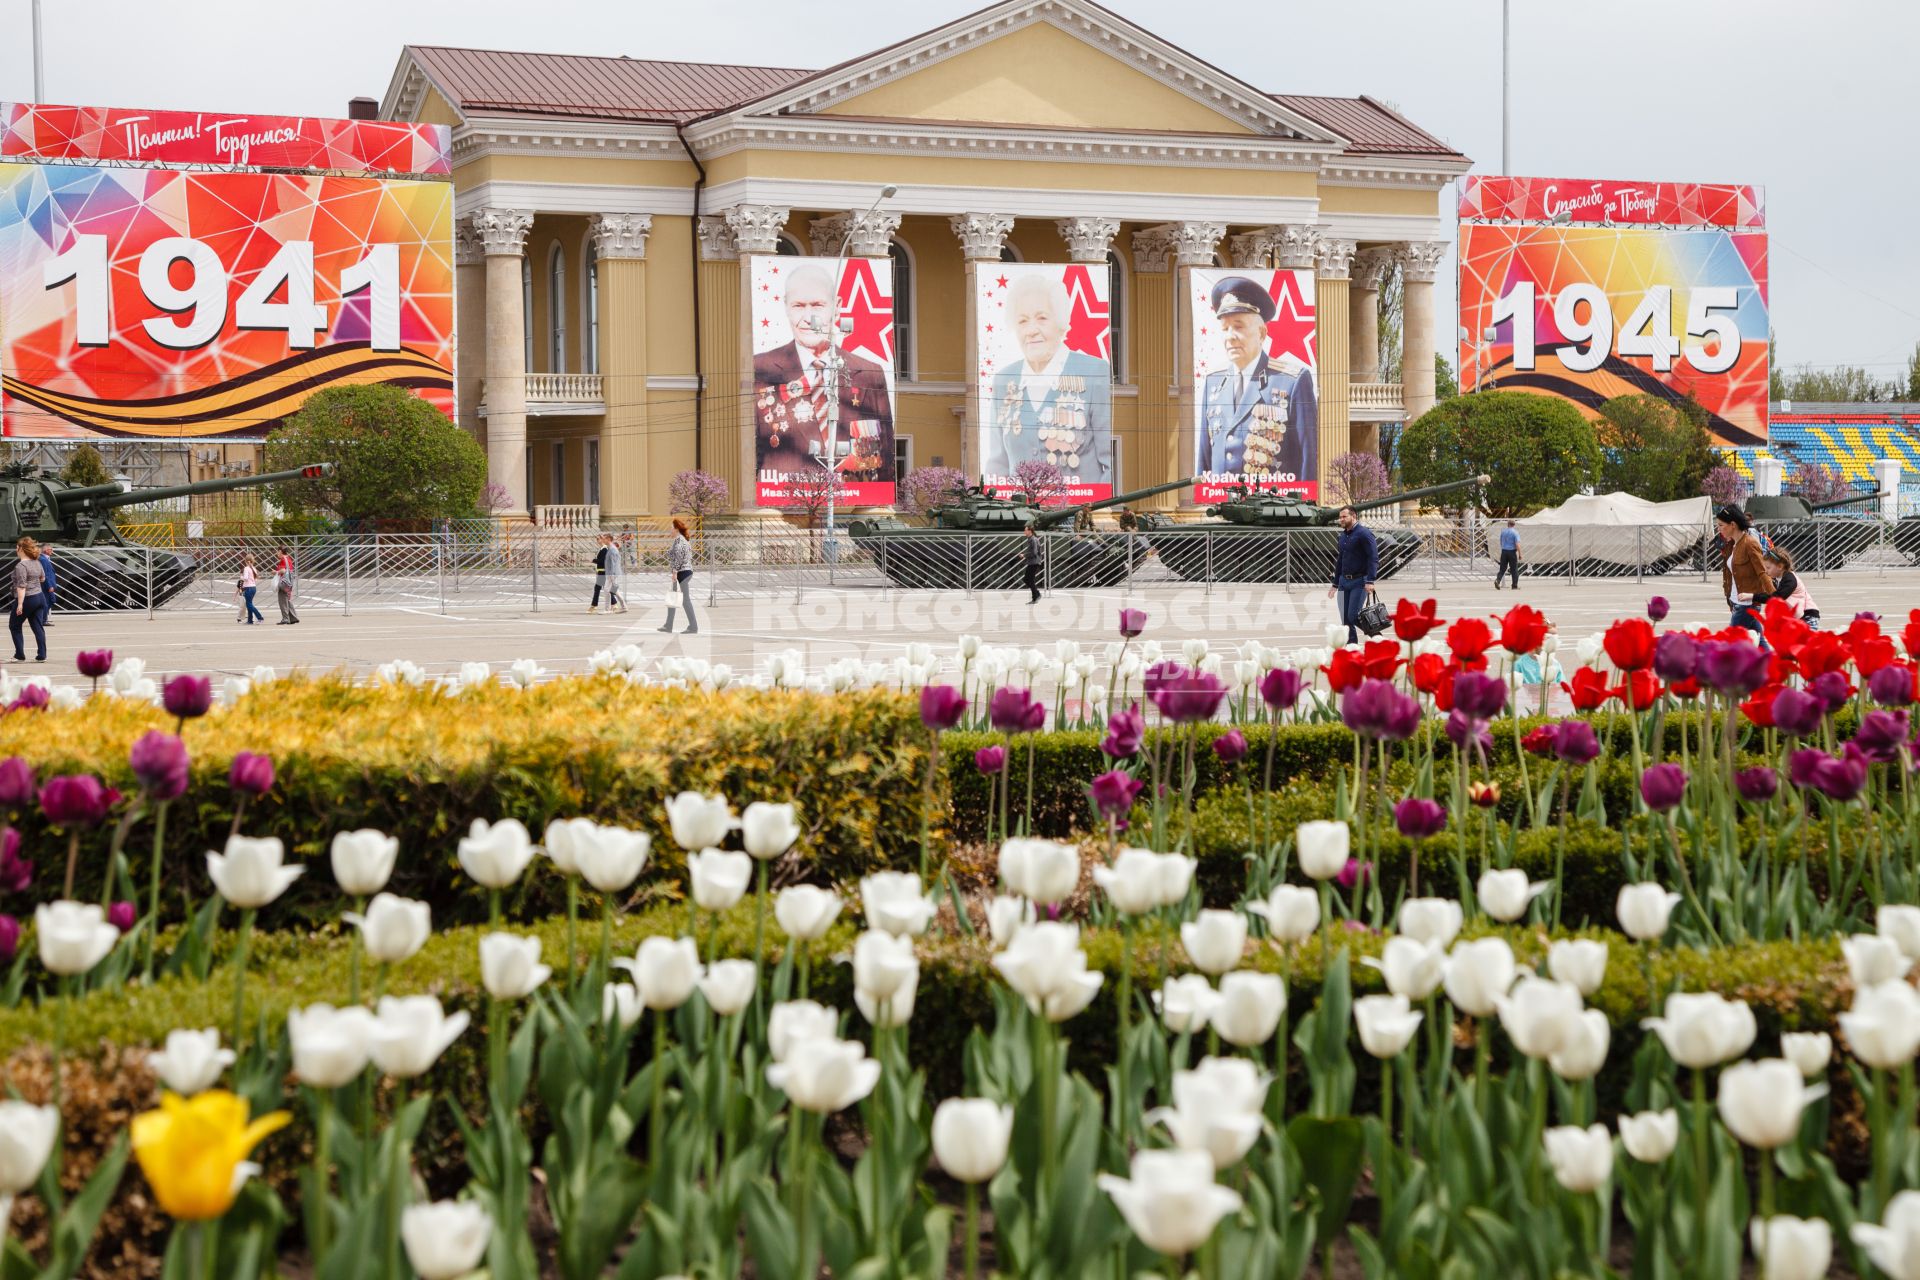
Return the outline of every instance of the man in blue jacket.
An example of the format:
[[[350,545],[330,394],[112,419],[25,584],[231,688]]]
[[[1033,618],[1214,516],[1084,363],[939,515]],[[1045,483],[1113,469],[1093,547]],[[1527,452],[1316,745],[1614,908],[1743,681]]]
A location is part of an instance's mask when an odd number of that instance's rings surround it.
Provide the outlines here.
[[[44,584],[42,610],[43,616],[42,620],[43,626],[53,626],[49,616],[56,599],[56,579],[54,567],[51,557],[43,546],[39,559],[44,577]]]
[[[1348,626],[1348,643],[1358,643],[1359,637],[1355,622],[1369,595],[1373,590],[1378,569],[1378,549],[1374,534],[1359,521],[1357,511],[1350,505],[1341,507],[1337,518],[1342,531],[1339,536],[1332,585],[1327,596],[1331,599],[1338,593],[1340,621]]]

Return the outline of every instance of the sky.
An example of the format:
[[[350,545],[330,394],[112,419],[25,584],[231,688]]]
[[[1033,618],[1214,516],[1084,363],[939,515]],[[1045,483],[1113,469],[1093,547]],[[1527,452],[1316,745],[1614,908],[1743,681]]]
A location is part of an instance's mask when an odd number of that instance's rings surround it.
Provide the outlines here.
[[[1767,191],[1775,361],[1789,367],[1858,364],[1882,378],[1899,375],[1920,337],[1920,143],[1920,78],[1912,75],[1912,51],[1920,45],[1920,4],[1899,0],[1607,0],[1606,4],[1512,0],[1512,173],[1537,176],[1760,184]],[[807,67],[827,66],[939,25],[978,7],[974,0],[841,0],[809,6],[771,0],[712,0],[696,5],[645,0],[332,0],[283,24],[258,0],[192,0],[184,7],[143,0],[43,0],[47,101],[82,104],[340,116],[350,96],[382,96],[406,42]],[[1111,9],[1248,82],[1273,92],[1377,96],[1473,158],[1477,172],[1501,171],[1501,0],[1347,0],[1231,7],[1153,0],[1105,0]],[[32,98],[28,0],[0,0],[0,101]],[[1449,270],[1437,314],[1455,314]]]

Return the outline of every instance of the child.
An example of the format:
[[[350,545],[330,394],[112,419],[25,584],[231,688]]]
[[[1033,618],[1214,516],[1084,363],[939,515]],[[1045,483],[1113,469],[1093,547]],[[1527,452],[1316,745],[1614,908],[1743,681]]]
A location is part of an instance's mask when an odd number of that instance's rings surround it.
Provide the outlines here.
[[[1820,611],[1804,584],[1795,574],[1791,553],[1783,546],[1773,543],[1763,555],[1763,562],[1773,585],[1773,591],[1755,596],[1756,607],[1773,598],[1784,600],[1792,609],[1795,615],[1813,629],[1818,630],[1820,626]]]
[[[1544,645],[1542,650],[1522,655],[1514,663],[1514,672],[1521,685],[1539,686],[1538,709],[1540,714],[1546,714],[1549,691],[1565,679],[1565,674],[1556,658],[1545,652]],[[1557,636],[1557,625],[1550,622],[1547,627],[1547,634]]]

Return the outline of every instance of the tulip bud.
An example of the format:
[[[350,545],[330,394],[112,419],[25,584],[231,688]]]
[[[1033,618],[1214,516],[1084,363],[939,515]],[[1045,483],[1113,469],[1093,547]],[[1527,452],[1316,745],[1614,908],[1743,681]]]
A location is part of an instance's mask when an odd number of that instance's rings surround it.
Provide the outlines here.
[[[1078,851],[1072,846],[1038,838],[1012,838],[1002,844],[999,856],[1000,877],[1012,892],[1043,906],[1055,905],[1072,894],[1078,883],[1080,869]]]
[[[1395,1057],[1405,1050],[1423,1018],[1423,1013],[1410,1010],[1409,1000],[1404,994],[1364,996],[1353,1003],[1353,1015],[1363,1048],[1371,1055],[1384,1060]]]
[[[729,959],[715,962],[704,969],[698,981],[698,986],[707,1003],[716,1015],[724,1017],[738,1013],[750,1003],[757,986],[758,971],[753,961],[741,959]]]
[[[169,1090],[184,1097],[191,1097],[212,1088],[224,1070],[236,1060],[233,1050],[221,1048],[219,1031],[215,1029],[198,1030],[175,1029],[168,1032],[163,1050],[147,1054],[148,1066]]]
[[[1793,1064],[1805,1078],[1813,1079],[1825,1077],[1831,1061],[1832,1051],[1831,1037],[1826,1032],[1798,1033],[1788,1032],[1781,1035],[1782,1056]]]
[[[1162,905],[1160,855],[1150,850],[1127,848],[1121,850],[1111,866],[1096,866],[1091,870],[1094,881],[1104,891],[1116,910],[1123,915],[1137,915],[1153,910]]]
[[[1582,1012],[1571,1023],[1559,1047],[1549,1058],[1549,1065],[1555,1074],[1567,1081],[1583,1081],[1593,1078],[1604,1065],[1610,1045],[1610,1022],[1602,1011],[1589,1009]]]
[[[1920,1275],[1920,1190],[1896,1192],[1883,1211],[1881,1224],[1857,1223],[1851,1229],[1851,1236],[1855,1244],[1865,1251],[1870,1261],[1891,1280],[1916,1280]]]
[[[1616,912],[1624,932],[1637,941],[1657,941],[1666,933],[1672,908],[1680,902],[1681,895],[1664,889],[1655,882],[1643,882],[1623,886],[1617,895]]]
[[[1583,997],[1591,997],[1602,985],[1610,953],[1605,942],[1588,939],[1566,939],[1553,942],[1548,949],[1547,970],[1554,979],[1573,985]]]
[[[875,1028],[882,1029],[905,1026],[911,1021],[918,987],[919,969],[916,963],[905,980],[890,996],[881,999],[868,989],[856,986],[854,993],[855,1006],[862,1016]]]
[[[384,1074],[399,1079],[412,1079],[425,1073],[468,1026],[469,1016],[464,1010],[447,1017],[437,997],[427,995],[403,998],[382,997],[378,1003],[375,1020],[368,1037],[371,1060]]]
[[[603,1020],[612,1023],[616,1021],[621,1028],[629,1028],[638,1021],[643,1009],[637,988],[631,983],[609,983],[603,986],[602,1014]]]
[[[1439,988],[1444,976],[1446,955],[1436,943],[1402,935],[1388,938],[1379,959],[1367,958],[1361,962],[1382,972],[1390,993],[1411,1000],[1425,1000]]]
[[[1274,1034],[1286,1005],[1286,990],[1278,975],[1248,970],[1237,970],[1222,977],[1218,991],[1219,1000],[1212,1012],[1212,1026],[1224,1040],[1239,1047],[1248,1048],[1265,1044]]]
[[[539,962],[542,944],[538,937],[522,937],[502,932],[492,932],[482,937],[478,946],[483,984],[489,995],[498,1000],[515,1001],[529,996],[551,977],[552,968]]]
[[[1176,1259],[1193,1251],[1210,1239],[1220,1219],[1242,1207],[1240,1195],[1216,1183],[1214,1163],[1205,1152],[1174,1150],[1140,1150],[1133,1155],[1129,1179],[1103,1173],[1097,1177],[1098,1186],[1110,1196],[1135,1235],[1150,1248]]]
[[[1477,895],[1481,906],[1492,919],[1502,922],[1515,922],[1525,915],[1532,900],[1552,886],[1545,882],[1529,882],[1524,871],[1510,868],[1484,871],[1477,884]]]
[[[1265,918],[1272,937],[1282,942],[1299,942],[1313,936],[1318,930],[1320,919],[1318,899],[1314,891],[1297,886],[1281,884],[1273,889],[1266,900],[1248,904],[1247,911]]]
[[[1159,905],[1164,907],[1177,906],[1184,902],[1189,892],[1197,865],[1197,859],[1186,855],[1169,853],[1156,855],[1159,877]]]
[[[774,1062],[784,1061],[794,1046],[808,1038],[837,1038],[839,1024],[837,1012],[812,1001],[803,1000],[783,1002],[772,1006],[768,1027],[768,1048]]]
[[[1784,1059],[1777,1058],[1735,1063],[1725,1068],[1719,1075],[1718,1111],[1727,1128],[1743,1143],[1767,1152],[1793,1141],[1799,1131],[1801,1114],[1808,1101],[1825,1094],[1825,1085],[1809,1089],[1798,1067]]]
[[[1546,1153],[1557,1181],[1564,1189],[1577,1193],[1593,1192],[1603,1186],[1612,1172],[1612,1139],[1604,1126],[1596,1124],[1583,1130],[1572,1125],[1548,1129],[1544,1135]]]
[[[919,936],[925,932],[938,909],[935,900],[923,891],[920,876],[907,872],[876,872],[861,879],[862,904],[870,927],[882,930],[897,937]]]
[[[813,941],[823,938],[842,908],[842,900],[830,891],[809,885],[787,887],[776,896],[774,908],[776,923],[794,941]]]
[[[695,943],[691,938],[672,939],[657,935],[643,938],[635,958],[617,960],[615,964],[631,972],[642,1003],[647,1009],[666,1010],[677,1008],[692,996],[701,970]]]
[[[687,860],[693,898],[697,906],[704,910],[718,912],[729,910],[742,899],[752,877],[752,859],[744,852],[708,848],[689,855]]]
[[[1828,1275],[1832,1257],[1831,1225],[1823,1219],[1808,1219],[1779,1215],[1764,1220],[1756,1218],[1750,1223],[1749,1234],[1756,1257],[1761,1260],[1760,1280],[1820,1280]]]
[[[1700,1070],[1739,1058],[1751,1046],[1757,1030],[1751,1008],[1743,1002],[1728,1000],[1715,992],[1699,993],[1675,993],[1667,997],[1662,1016],[1643,1020],[1642,1026],[1658,1036],[1676,1062],[1684,1067]]]
[[[732,829],[738,825],[724,796],[686,791],[666,800],[665,805],[673,838],[685,850],[690,852],[720,845]]]
[[[742,842],[748,854],[757,860],[764,861],[779,857],[795,845],[803,834],[796,815],[796,805],[755,802],[748,805],[741,818]]]
[[[649,858],[651,837],[644,833],[617,827],[587,823],[572,827],[569,841],[572,860],[577,871],[590,886],[603,894],[616,894],[626,891],[639,876]]]
[[[271,757],[262,754],[239,752],[234,757],[230,766],[230,785],[234,791],[244,796],[259,797],[271,790],[274,780],[274,767]]]
[[[1103,974],[1087,971],[1085,954],[1079,947],[1079,931],[1076,925],[1051,921],[1037,923],[1022,930],[990,961],[1012,988],[1025,999],[1030,1009],[1053,1022],[1068,1020],[1084,1009],[1102,984]]]
[[[1217,1172],[1237,1164],[1260,1136],[1266,1094],[1272,1080],[1247,1059],[1210,1057],[1203,1059],[1197,1069],[1176,1071],[1172,1078],[1173,1107],[1158,1107],[1147,1113],[1147,1122],[1165,1124],[1179,1149],[1207,1153]]]
[[[1317,820],[1299,824],[1296,834],[1296,851],[1302,872],[1314,881],[1325,881],[1334,878],[1345,868],[1350,857],[1351,831],[1345,821]]]
[[[1842,939],[1841,946],[1856,990],[1898,980],[1904,979],[1912,964],[1895,940],[1877,935],[1859,934]]]
[[[1502,1025],[1517,1050],[1528,1058],[1546,1059],[1557,1053],[1577,1029],[1582,1007],[1578,991],[1569,984],[1533,977],[1521,977],[1508,993],[1495,1001]]]
[[[1004,947],[1023,928],[1035,921],[1037,913],[1032,903],[1024,898],[1010,895],[997,895],[990,901],[987,911],[987,918],[990,938],[996,947]]]
[[[402,1213],[400,1232],[408,1260],[422,1280],[457,1280],[476,1272],[485,1256],[493,1227],[485,1208],[475,1201],[441,1201],[428,1204],[410,1204]]]
[[[256,909],[274,902],[306,870],[303,865],[283,866],[284,848],[280,839],[270,837],[257,839],[230,834],[223,853],[207,852],[208,873],[222,897],[234,906],[244,909]]]
[[[1853,1055],[1868,1066],[1891,1070],[1910,1063],[1920,1051],[1920,993],[1903,980],[1856,990],[1851,1009],[1838,1015],[1838,1021]]]
[[[872,1091],[880,1077],[880,1063],[866,1056],[862,1044],[828,1037],[810,1037],[791,1045],[785,1057],[767,1068],[768,1083],[785,1093],[793,1107],[817,1114],[833,1114],[858,1102]]]
[[[40,904],[35,911],[34,922],[41,963],[49,972],[61,977],[75,976],[89,972],[111,952],[119,937],[119,931],[105,919],[105,910],[96,904],[83,904],[65,900]]]
[[[34,1189],[50,1157],[60,1121],[59,1112],[53,1106],[39,1106],[16,1100],[0,1101],[0,1196],[8,1199]]]
[[[374,1026],[373,1014],[359,1005],[338,1009],[326,1004],[290,1010],[287,1019],[294,1074],[304,1083],[316,1089],[341,1088],[359,1076],[368,1063]]]
[[[1513,984],[1516,966],[1512,951],[1503,938],[1490,937],[1457,944],[1449,954],[1444,971],[1444,985],[1450,999],[1462,1012],[1474,1017],[1488,1017],[1495,1012],[1499,1001]]]
[[[1154,998],[1162,1020],[1169,1031],[1178,1034],[1189,1034],[1199,1031],[1207,1025],[1218,1002],[1218,995],[1205,975],[1188,974],[1167,980]]]
[[[919,966],[910,937],[895,937],[879,930],[868,930],[856,940],[853,956],[853,971],[856,990],[863,990],[876,1001],[885,1001],[917,976]]]
[[[1670,1108],[1659,1112],[1649,1111],[1620,1117],[1618,1123],[1622,1142],[1629,1154],[1637,1161],[1644,1163],[1660,1163],[1671,1154],[1677,1144],[1679,1130],[1677,1112]]]
[[[959,1182],[977,1184],[991,1180],[1004,1165],[1007,1157],[1013,1121],[1013,1108],[985,1099],[949,1098],[940,1103],[933,1116],[931,1137],[935,1157],[944,1171]]]
[[[1418,898],[1404,900],[1398,914],[1398,929],[1402,935],[1419,941],[1428,942],[1444,950],[1452,945],[1463,925],[1463,912],[1459,902],[1450,899]]]
[[[363,944],[369,956],[378,963],[391,964],[404,962],[418,952],[431,935],[430,909],[427,903],[404,899],[388,893],[381,893],[373,898],[365,914],[345,912],[342,919],[360,929]]]
[[[342,891],[355,897],[367,897],[384,889],[392,873],[400,844],[397,839],[376,830],[363,829],[357,831],[336,833],[332,838],[330,851],[333,874]]]
[[[1920,960],[1920,906],[1885,904],[1878,908],[1876,914],[1876,931],[1882,936],[1894,940],[1909,960]]]
[[[1244,917],[1235,912],[1219,910],[1202,910],[1195,920],[1182,924],[1180,930],[1181,941],[1195,967],[1208,974],[1219,975],[1237,967],[1243,956],[1248,926]]]
[[[505,889],[513,884],[531,859],[533,850],[531,835],[523,824],[515,818],[491,824],[479,818],[472,822],[468,835],[459,841],[457,849],[459,863],[468,876],[488,889]]]

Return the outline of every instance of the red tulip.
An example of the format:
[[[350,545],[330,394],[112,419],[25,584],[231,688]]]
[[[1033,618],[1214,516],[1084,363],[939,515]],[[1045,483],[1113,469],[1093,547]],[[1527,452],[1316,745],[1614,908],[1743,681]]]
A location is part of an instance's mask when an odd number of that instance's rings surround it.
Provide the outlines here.
[[[1795,658],[1800,648],[1812,633],[1812,628],[1793,613],[1792,607],[1783,600],[1777,598],[1768,601],[1761,611],[1762,630],[1768,644],[1778,653],[1790,659]]]
[[[1553,724],[1539,726],[1522,737],[1522,746],[1528,753],[1543,756],[1552,755],[1555,750],[1558,726]]]
[[[1682,680],[1670,683],[1667,688],[1667,692],[1677,698],[1690,701],[1698,697],[1701,691],[1701,687],[1697,679],[1690,677]]]
[[[1439,654],[1427,653],[1415,657],[1410,665],[1411,678],[1415,688],[1424,694],[1435,695],[1443,682],[1450,685],[1451,680],[1446,659]]]
[[[1610,660],[1622,671],[1633,672],[1644,670],[1653,664],[1656,638],[1652,624],[1644,618],[1630,618],[1617,621],[1607,628],[1603,638],[1604,648]]]
[[[1398,601],[1393,619],[1395,633],[1401,641],[1412,642],[1420,640],[1440,625],[1437,615],[1437,600],[1429,598],[1417,606],[1411,601],[1403,598]]]
[[[1486,622],[1478,618],[1464,618],[1451,623],[1446,634],[1447,642],[1456,659],[1464,665],[1483,660],[1485,651],[1493,645],[1493,636]]]
[[[1547,634],[1547,620],[1539,610],[1527,605],[1516,605],[1502,617],[1500,644],[1515,655],[1537,652],[1541,647]]]
[[[1330,662],[1322,668],[1327,677],[1331,690],[1337,694],[1343,694],[1356,687],[1366,678],[1366,670],[1361,658],[1348,648],[1334,651]]]
[[[1741,712],[1751,723],[1761,728],[1771,728],[1775,725],[1773,710],[1774,701],[1782,691],[1783,686],[1772,682],[1757,690],[1740,705]]]
[[[1635,710],[1642,711],[1649,709],[1658,699],[1662,691],[1661,681],[1653,672],[1645,670],[1635,670],[1626,673],[1626,677],[1621,684],[1614,687],[1611,692],[1614,697]]]
[[[1362,658],[1366,677],[1370,679],[1391,680],[1403,664],[1400,646],[1393,641],[1377,640],[1367,642],[1363,649]]]
[[[1802,675],[1809,680],[1844,668],[1850,660],[1847,643],[1839,633],[1820,632],[1812,635],[1801,647],[1796,658]]]
[[[1855,665],[1862,676],[1869,677],[1876,671],[1897,660],[1897,651],[1892,639],[1877,633],[1870,636],[1864,636],[1850,642]]]
[[[1902,643],[1910,656],[1920,659],[1920,609],[1915,609],[1910,612],[1908,624],[1902,631]]]
[[[1570,683],[1563,683],[1561,687],[1571,698],[1576,711],[1593,711],[1605,704],[1612,692],[1604,676],[1593,668],[1581,667],[1574,672]]]

